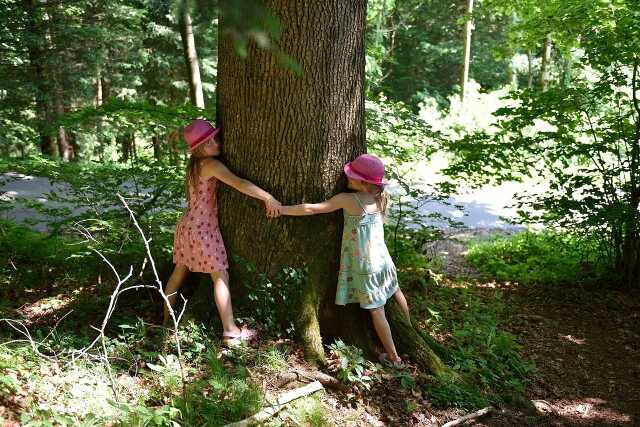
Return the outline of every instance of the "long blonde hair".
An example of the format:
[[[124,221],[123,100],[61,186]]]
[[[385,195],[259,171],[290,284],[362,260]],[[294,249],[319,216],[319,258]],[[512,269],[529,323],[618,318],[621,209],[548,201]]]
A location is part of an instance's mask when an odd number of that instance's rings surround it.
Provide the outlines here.
[[[194,150],[191,154],[187,164],[185,176],[185,190],[187,203],[191,202],[190,201],[190,192],[189,190],[190,186],[195,190],[200,177],[200,173],[201,169],[200,165],[200,161],[202,158],[200,155],[201,151],[205,144],[202,144]]]

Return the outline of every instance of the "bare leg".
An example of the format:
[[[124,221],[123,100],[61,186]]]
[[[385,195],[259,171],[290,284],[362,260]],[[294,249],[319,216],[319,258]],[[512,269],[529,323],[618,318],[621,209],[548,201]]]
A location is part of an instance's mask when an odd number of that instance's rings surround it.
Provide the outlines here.
[[[189,271],[186,266],[182,265],[176,265],[173,272],[170,277],[164,291],[167,296],[169,301],[172,307],[174,305],[177,298],[177,293],[189,273]],[[168,308],[165,303],[163,313],[163,325],[166,326],[168,325],[170,318]]]
[[[410,324],[411,324],[410,315],[407,301],[405,297],[400,288],[398,288],[398,289],[394,295],[394,297],[396,301],[400,306]]]
[[[396,350],[389,325],[385,315],[384,306],[370,310],[375,330],[383,345],[388,356],[388,360],[392,362],[398,362],[401,360]]]
[[[214,285],[214,296],[223,327],[224,333],[239,334],[241,331],[234,322],[233,311],[231,301],[231,297],[228,284],[229,280],[227,270],[219,272],[211,273],[211,275]]]

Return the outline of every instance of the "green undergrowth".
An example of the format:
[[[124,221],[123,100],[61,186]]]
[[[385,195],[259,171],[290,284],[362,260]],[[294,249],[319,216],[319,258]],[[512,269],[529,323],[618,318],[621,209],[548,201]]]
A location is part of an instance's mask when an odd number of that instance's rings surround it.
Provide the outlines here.
[[[527,231],[511,235],[496,235],[495,237],[471,242],[467,257],[469,262],[489,279],[517,282],[524,285],[535,284],[551,285],[586,284],[597,282],[607,275],[611,278],[606,255],[602,253],[596,240],[567,233],[546,231],[542,232]]]
[[[469,410],[493,404],[521,401],[527,380],[534,367],[522,357],[522,349],[517,337],[502,329],[499,319],[507,308],[502,299],[501,291],[464,278],[451,280],[437,273],[443,264],[441,259],[428,259],[422,252],[422,247],[433,235],[429,229],[421,231],[405,230],[394,260],[397,266],[401,286],[407,296],[415,326],[424,333],[429,334],[441,342],[446,350],[445,361],[459,377],[429,377],[420,382],[431,403],[441,407],[459,407]]]
[[[78,335],[72,324],[62,321],[54,333],[47,332],[48,328],[32,328],[33,343],[15,340],[17,336],[3,336],[0,345],[0,402],[7,402],[10,396],[19,396],[14,419],[28,426],[64,425],[172,426],[222,425],[245,418],[257,412],[266,404],[264,392],[256,377],[270,377],[289,369],[290,345],[275,342],[265,343],[259,348],[242,347],[222,352],[217,336],[204,326],[189,322],[180,331],[187,385],[183,394],[178,360],[171,334],[165,334],[160,328],[148,325],[139,319],[122,319],[109,329],[105,345],[110,362],[111,375],[99,358],[100,345],[88,352],[89,357],[82,357],[79,350],[89,345],[95,335]],[[302,422],[322,418],[316,403],[300,402],[290,415]],[[311,425],[325,425],[311,421]]]

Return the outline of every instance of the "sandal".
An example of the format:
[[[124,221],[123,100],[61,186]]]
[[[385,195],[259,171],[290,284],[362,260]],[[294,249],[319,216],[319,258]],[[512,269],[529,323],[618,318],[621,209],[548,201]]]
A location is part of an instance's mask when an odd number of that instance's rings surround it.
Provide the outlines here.
[[[405,366],[401,359],[399,357],[398,361],[390,361],[388,353],[384,352],[386,353],[380,353],[378,357],[378,361],[383,364],[388,364],[397,367],[401,367]]]
[[[248,343],[257,337],[257,333],[255,330],[243,327],[239,334],[235,334],[227,332],[223,333],[223,344],[228,347],[235,347],[239,345]]]

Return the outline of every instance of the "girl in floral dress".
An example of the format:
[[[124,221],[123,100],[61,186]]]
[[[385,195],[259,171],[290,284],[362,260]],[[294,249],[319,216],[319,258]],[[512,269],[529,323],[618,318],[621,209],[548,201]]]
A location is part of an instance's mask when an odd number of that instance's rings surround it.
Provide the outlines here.
[[[191,155],[187,168],[185,183],[188,205],[186,210],[176,227],[173,251],[174,270],[167,284],[165,291],[170,303],[174,304],[180,287],[190,272],[210,273],[214,287],[214,298],[223,326],[223,340],[228,346],[252,339],[256,332],[247,328],[239,328],[234,321],[229,285],[227,256],[218,223],[218,207],[217,190],[220,182],[248,195],[264,202],[268,216],[276,215],[280,203],[267,192],[250,182],[235,175],[220,161],[216,158],[221,152],[221,144],[217,137],[219,130],[204,120],[195,120],[184,129],[184,138],[189,147]],[[169,309],[164,306],[164,325],[169,321]]]

